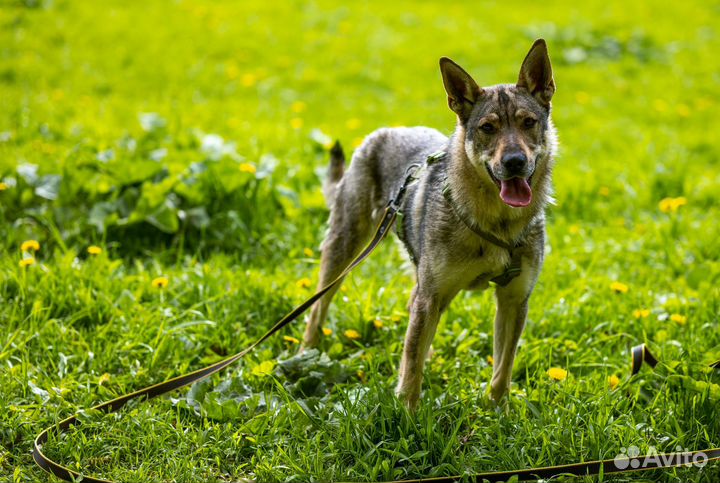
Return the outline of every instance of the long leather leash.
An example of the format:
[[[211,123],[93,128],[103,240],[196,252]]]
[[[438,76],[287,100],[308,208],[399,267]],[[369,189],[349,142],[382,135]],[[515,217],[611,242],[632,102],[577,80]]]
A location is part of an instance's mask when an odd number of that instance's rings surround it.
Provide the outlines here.
[[[117,411],[131,401],[137,399],[151,399],[204,379],[223,370],[245,356],[261,343],[295,320],[370,255],[385,237],[394,223],[408,185],[412,178],[412,173],[406,173],[406,178],[397,195],[389,203],[371,241],[337,278],[317,292],[282,318],[264,334],[239,353],[203,368],[121,396],[92,407],[91,409],[108,413]],[[402,480],[403,483],[450,483],[465,479],[478,482],[486,481],[493,482],[505,481],[513,477],[520,481],[554,478],[563,475],[575,475],[579,476],[605,474],[684,466],[702,457],[705,462],[720,460],[720,448],[695,451],[637,456],[632,459],[644,462],[641,468],[630,464],[630,459],[609,459],[562,465],[444,477]],[[40,432],[34,441],[33,458],[37,465],[47,472],[67,482],[82,481],[88,483],[115,483],[109,480],[83,475],[50,459],[41,450],[51,434],[57,436],[80,424],[79,412]],[[632,375],[637,374],[644,363],[654,367],[659,362],[642,343],[632,349]],[[711,366],[720,367],[719,361]]]

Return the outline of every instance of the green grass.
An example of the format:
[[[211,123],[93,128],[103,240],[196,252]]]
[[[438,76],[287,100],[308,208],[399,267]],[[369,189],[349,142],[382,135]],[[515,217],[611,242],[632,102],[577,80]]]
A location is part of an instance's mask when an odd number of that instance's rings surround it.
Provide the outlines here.
[[[301,337],[301,322],[264,344],[241,363],[205,384],[106,416],[84,414],[82,429],[47,443],[47,453],[74,468],[121,481],[372,480],[460,474],[613,457],[630,445],[661,450],[720,446],[720,379],[704,366],[719,357],[720,227],[717,222],[719,95],[720,3],[702,1],[608,4],[604,2],[529,2],[521,7],[495,3],[371,2],[338,6],[331,2],[103,2],[6,0],[0,3],[0,183],[0,307],[0,482],[50,481],[31,460],[32,438],[43,427],[107,399],[199,367],[238,351],[312,291],[296,281],[315,278],[326,217],[319,177],[327,162],[318,132],[351,146],[374,128],[390,125],[428,125],[449,133],[453,125],[439,78],[437,59],[446,54],[467,68],[481,84],[512,82],[534,37],[547,38],[558,87],[553,110],[562,145],[555,174],[557,204],[550,209],[548,256],[531,307],[513,376],[513,397],[504,413],[487,409],[481,398],[491,373],[493,294],[460,294],[440,323],[418,413],[410,416],[392,396],[412,281],[396,243],[387,243],[349,279],[333,307],[322,349],[330,358],[315,362],[316,380],[272,364],[293,357],[297,347],[281,336]],[[720,477],[719,465],[604,478],[608,480],[714,481]],[[629,347],[645,341],[667,365],[629,378]],[[31,238],[40,242],[35,264],[22,269],[20,243]],[[688,203],[671,214],[659,210],[661,199],[684,196]],[[545,372],[552,366],[569,370],[566,381],[552,381]],[[167,275],[168,288],[153,288],[152,279]],[[613,293],[611,282],[626,283],[628,293]],[[607,387],[610,374],[620,378],[617,390]],[[362,337],[354,342],[342,334],[356,329]],[[89,244],[103,248],[98,257],[87,254]],[[684,325],[670,319],[673,313],[687,317]],[[650,309],[647,317],[635,318],[638,309]]]

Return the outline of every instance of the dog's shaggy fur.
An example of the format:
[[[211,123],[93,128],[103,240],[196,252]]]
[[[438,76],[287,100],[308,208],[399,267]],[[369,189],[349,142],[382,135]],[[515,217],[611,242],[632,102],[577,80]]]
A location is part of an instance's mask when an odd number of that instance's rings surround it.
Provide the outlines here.
[[[550,119],[551,100],[555,87],[545,41],[537,40],[522,64],[517,84],[480,88],[462,68],[445,57],[439,62],[450,109],[457,115],[456,129],[449,138],[427,127],[381,129],[371,134],[355,152],[349,169],[344,173],[344,157],[339,147],[334,149],[325,191],[331,211],[328,234],[323,244],[319,286],[323,286],[336,278],[367,242],[388,200],[395,195],[407,169],[412,163],[424,163],[429,154],[442,150],[446,152],[444,159],[422,170],[418,182],[409,187],[403,207],[402,229],[404,242],[416,265],[417,282],[410,299],[410,315],[396,393],[411,408],[416,407],[420,394],[424,363],[441,314],[461,289],[486,289],[491,279],[504,272],[510,260],[509,251],[479,236],[461,218],[511,245],[518,244],[522,271],[506,285],[496,287],[497,308],[494,338],[494,370],[489,393],[496,403],[508,392],[517,343],[525,323],[529,299],[542,265],[545,233],[545,207],[551,199],[551,175],[557,135]],[[334,289],[314,305],[304,337],[304,346],[316,346]],[[447,186],[450,199],[442,195]]]

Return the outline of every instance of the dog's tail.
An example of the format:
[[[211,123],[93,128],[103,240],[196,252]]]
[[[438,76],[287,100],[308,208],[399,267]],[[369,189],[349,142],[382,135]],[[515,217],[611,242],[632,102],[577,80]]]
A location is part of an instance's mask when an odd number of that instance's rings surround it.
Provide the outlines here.
[[[329,207],[333,205],[338,185],[345,171],[345,161],[346,159],[340,142],[337,139],[330,150],[330,162],[326,179],[323,186],[323,190],[326,201]]]

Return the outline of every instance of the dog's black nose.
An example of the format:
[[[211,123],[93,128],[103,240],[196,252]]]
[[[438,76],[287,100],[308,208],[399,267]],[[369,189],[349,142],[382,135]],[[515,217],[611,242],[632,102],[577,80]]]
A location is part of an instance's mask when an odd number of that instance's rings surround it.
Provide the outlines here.
[[[508,152],[504,154],[501,159],[501,162],[504,169],[508,174],[513,174],[522,172],[527,162],[527,158],[523,152],[519,151],[514,151],[512,152]]]

